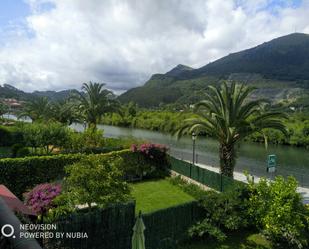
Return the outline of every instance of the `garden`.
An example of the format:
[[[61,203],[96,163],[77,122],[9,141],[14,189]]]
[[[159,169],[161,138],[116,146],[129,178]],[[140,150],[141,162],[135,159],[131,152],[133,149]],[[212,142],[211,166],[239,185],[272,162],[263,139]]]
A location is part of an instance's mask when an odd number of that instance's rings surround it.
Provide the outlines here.
[[[98,248],[103,244],[108,248],[126,249],[131,247],[132,230],[136,218],[140,212],[146,228],[144,232],[146,248],[151,249],[177,248],[182,249],[242,248],[246,249],[261,248],[268,249],[282,248],[309,249],[309,208],[303,204],[301,195],[296,191],[298,184],[293,177],[278,177],[272,181],[262,178],[258,183],[248,174],[248,184],[240,183],[232,178],[236,155],[236,144],[240,138],[233,127],[224,133],[220,130],[215,134],[220,142],[221,175],[169,156],[167,146],[129,139],[113,139],[104,137],[104,133],[95,127],[106,109],[114,107],[113,99],[105,97],[109,94],[103,90],[102,85],[90,84],[84,86],[88,95],[98,91],[99,95],[94,94],[94,98],[87,98],[83,95],[77,96],[75,100],[82,116],[87,120],[87,128],[82,132],[77,132],[66,126],[75,120],[72,116],[57,116],[59,106],[50,107],[42,100],[36,104],[53,110],[51,118],[44,115],[44,107],[34,112],[29,105],[25,110],[34,122],[30,123],[14,122],[11,126],[0,127],[0,144],[4,149],[2,155],[7,158],[0,159],[0,183],[5,185],[31,209],[36,215],[31,222],[57,224],[58,231],[82,231],[88,233],[89,240],[60,241],[50,240],[41,241],[43,247],[67,249]],[[203,126],[208,131],[215,131],[214,127],[225,129],[226,125],[220,120],[214,120],[206,114],[198,119],[189,119],[179,131],[178,136],[190,131],[194,128]],[[259,117],[248,117],[255,125],[268,128],[268,121],[283,130],[284,126],[277,118],[278,113],[272,114],[266,113]],[[257,128],[244,121],[240,130],[245,132],[243,136],[254,133]],[[17,214],[23,221],[30,222],[29,218]],[[225,86],[226,99],[230,98],[228,93],[229,89]],[[195,183],[207,186],[207,191]],[[94,99],[102,93],[101,99]]]
[[[130,149],[126,149],[104,153],[72,153],[0,159],[0,180],[19,196],[24,196],[25,204],[37,214],[37,222],[57,223],[75,216],[82,217],[87,214],[106,212],[114,205],[129,205],[133,203],[129,224],[134,224],[134,218],[141,210],[146,227],[145,234],[147,248],[153,248],[156,243],[162,244],[162,248],[190,248],[288,248],[308,248],[309,220],[309,210],[302,204],[301,197],[296,191],[297,183],[293,177],[286,179],[279,177],[273,182],[263,179],[257,184],[248,176],[249,184],[245,185],[235,182],[223,192],[201,190],[199,186],[187,182],[180,177],[170,176],[169,169],[185,175],[185,171],[189,166],[168,156],[166,147],[161,145],[148,143],[132,144]],[[191,176],[196,180],[212,186],[213,182],[198,170],[199,177]],[[130,229],[127,235],[127,241],[130,241]],[[120,235],[122,230],[118,227]],[[157,233],[158,227],[161,232]]]

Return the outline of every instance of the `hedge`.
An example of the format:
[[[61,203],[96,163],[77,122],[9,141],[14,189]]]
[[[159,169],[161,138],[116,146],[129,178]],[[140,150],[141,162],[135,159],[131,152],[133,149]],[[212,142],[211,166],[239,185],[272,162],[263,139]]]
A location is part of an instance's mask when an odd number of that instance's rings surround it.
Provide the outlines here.
[[[61,180],[65,175],[65,166],[75,163],[86,157],[94,157],[107,158],[119,156],[123,158],[123,161],[121,166],[126,176],[131,175],[141,174],[146,171],[150,171],[156,165],[150,165],[148,160],[147,162],[144,157],[138,153],[134,153],[127,149],[126,150],[116,151],[103,154],[93,154],[89,155],[81,154],[64,154],[49,156],[39,156],[20,158],[14,158],[0,159],[0,184],[6,185],[13,193],[19,197],[24,193],[38,184],[52,181]]]
[[[13,127],[8,127],[0,126],[0,146],[11,146],[14,144],[19,143],[23,143],[23,134],[17,128]]]

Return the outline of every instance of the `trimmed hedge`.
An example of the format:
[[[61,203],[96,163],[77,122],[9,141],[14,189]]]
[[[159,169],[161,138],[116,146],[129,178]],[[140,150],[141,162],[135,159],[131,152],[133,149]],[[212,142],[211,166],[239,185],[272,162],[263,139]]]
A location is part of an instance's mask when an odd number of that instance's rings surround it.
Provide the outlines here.
[[[39,156],[20,158],[9,158],[0,160],[0,184],[6,185],[13,193],[19,197],[21,197],[23,193],[38,184],[53,181],[62,178],[64,175],[64,167],[80,160],[82,156],[81,154],[66,154],[68,155],[46,156]]]
[[[15,127],[8,127],[0,126],[0,146],[11,146],[14,144],[19,143],[23,143],[23,141],[24,141],[22,132],[21,132]]]
[[[105,157],[115,157],[119,156],[123,158],[121,167],[124,172],[126,177],[138,175],[142,176],[144,172],[151,172],[155,167],[155,165],[151,165],[149,161],[146,161],[144,157],[138,153],[134,153],[127,149],[126,150],[116,151],[103,154],[93,154],[89,155],[81,154],[64,154],[49,156],[39,156],[20,158],[9,158],[0,160],[0,184],[6,185],[13,193],[19,197],[24,193],[38,184],[62,179],[65,175],[65,166],[78,162],[83,157],[99,157],[103,159]]]

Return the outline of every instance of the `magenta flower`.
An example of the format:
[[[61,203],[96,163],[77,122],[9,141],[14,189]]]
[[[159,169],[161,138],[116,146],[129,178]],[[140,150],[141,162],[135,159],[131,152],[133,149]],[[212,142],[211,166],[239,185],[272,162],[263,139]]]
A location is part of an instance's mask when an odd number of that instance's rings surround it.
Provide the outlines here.
[[[61,186],[60,184],[56,184],[44,183],[46,184],[41,184],[34,187],[31,191],[26,194],[25,202],[28,207],[30,208],[38,215],[46,213],[48,210],[54,206],[52,202],[61,192]]]

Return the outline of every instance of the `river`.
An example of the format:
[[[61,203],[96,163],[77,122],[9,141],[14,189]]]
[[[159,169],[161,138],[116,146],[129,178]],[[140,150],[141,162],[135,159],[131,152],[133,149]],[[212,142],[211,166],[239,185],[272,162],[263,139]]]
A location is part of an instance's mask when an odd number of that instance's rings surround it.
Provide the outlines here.
[[[235,170],[242,172],[246,170],[250,173],[259,176],[271,176],[266,172],[267,158],[268,154],[275,154],[277,157],[277,172],[274,174],[289,175],[294,175],[298,180],[302,186],[309,186],[309,151],[304,148],[300,148],[291,146],[275,145],[268,145],[267,150],[263,144],[253,143],[249,142],[245,142],[240,145],[238,157]],[[176,156],[176,157],[192,161],[192,141],[190,136],[184,137],[179,140],[169,134],[141,129],[120,127],[104,125],[99,125],[98,128],[104,130],[104,136],[109,137],[133,137],[156,143],[164,144],[168,146],[172,155]],[[196,142],[196,152],[197,162],[217,167],[219,165],[218,154],[218,144],[213,138],[197,137]],[[73,124],[73,128],[80,131],[84,129],[81,124]]]
[[[309,150],[302,148],[290,146],[276,145],[269,144],[267,150],[263,144],[244,142],[240,146],[235,170],[242,172],[246,170],[250,173],[259,176],[269,176],[273,177],[276,174],[287,176],[288,175],[294,175],[302,186],[309,187]],[[104,136],[116,138],[119,137],[132,137],[148,141],[167,145],[170,149],[171,154],[179,158],[192,161],[192,141],[190,136],[184,137],[179,140],[169,134],[141,129],[120,127],[104,125],[98,125],[98,128],[104,130]],[[196,162],[218,167],[219,163],[218,156],[218,144],[213,138],[197,137],[196,142]],[[277,157],[277,170],[275,174],[271,175],[266,172],[267,158],[268,154],[275,154]],[[83,124],[73,124],[71,127],[79,131],[84,129]],[[16,119],[16,117],[10,115],[6,118],[11,118]]]

